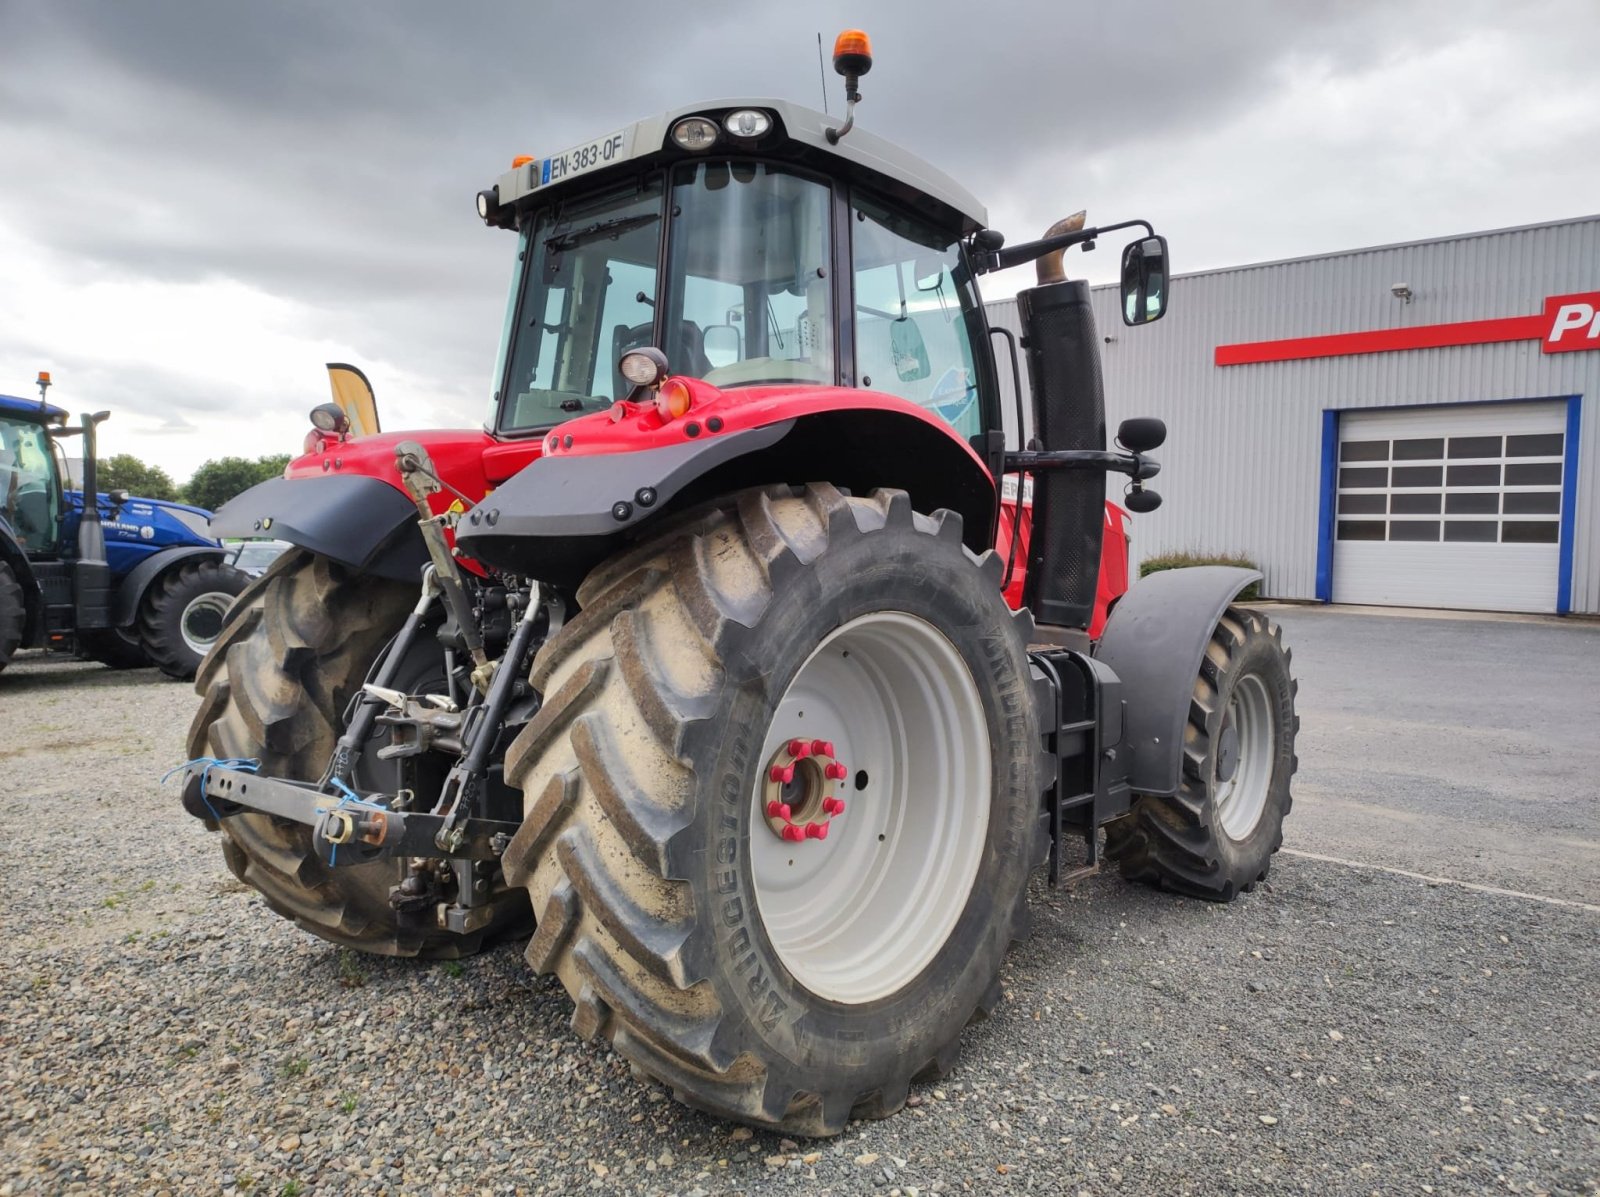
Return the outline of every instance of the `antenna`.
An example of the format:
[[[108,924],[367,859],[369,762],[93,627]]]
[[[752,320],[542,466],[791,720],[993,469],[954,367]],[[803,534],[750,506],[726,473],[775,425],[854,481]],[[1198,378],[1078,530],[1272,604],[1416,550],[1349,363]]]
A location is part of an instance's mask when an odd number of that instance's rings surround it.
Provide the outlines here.
[[[819,73],[822,89],[825,115],[829,114],[827,95],[827,85],[823,49],[822,35],[818,30],[817,35],[817,43],[819,66]]]

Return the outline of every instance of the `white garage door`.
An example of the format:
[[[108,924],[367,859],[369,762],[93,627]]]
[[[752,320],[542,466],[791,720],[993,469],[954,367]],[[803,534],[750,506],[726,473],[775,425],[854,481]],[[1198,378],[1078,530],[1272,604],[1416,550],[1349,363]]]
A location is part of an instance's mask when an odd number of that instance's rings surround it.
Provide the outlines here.
[[[1565,421],[1564,403],[1496,404],[1340,413],[1332,600],[1347,603],[1541,612],[1556,611]]]

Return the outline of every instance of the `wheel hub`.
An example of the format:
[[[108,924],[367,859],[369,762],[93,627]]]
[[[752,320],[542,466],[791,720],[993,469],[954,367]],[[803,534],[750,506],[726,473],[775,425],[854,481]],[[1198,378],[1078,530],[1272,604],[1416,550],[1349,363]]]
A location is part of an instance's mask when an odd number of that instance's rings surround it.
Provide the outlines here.
[[[838,795],[839,784],[848,777],[848,768],[836,758],[833,742],[817,739],[793,738],[780,745],[771,758],[767,770],[763,806],[769,828],[784,841],[796,843],[810,839],[826,840],[833,817],[844,814],[846,803]]]
[[[1232,780],[1238,767],[1239,757],[1239,739],[1237,730],[1230,717],[1225,723],[1219,736],[1218,749],[1217,777],[1219,782],[1227,782]]]

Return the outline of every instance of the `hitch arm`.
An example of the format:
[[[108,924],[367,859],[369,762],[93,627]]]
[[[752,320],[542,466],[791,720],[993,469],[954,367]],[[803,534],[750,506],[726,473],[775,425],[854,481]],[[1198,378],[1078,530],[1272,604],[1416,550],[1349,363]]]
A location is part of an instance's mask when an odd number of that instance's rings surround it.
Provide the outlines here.
[[[462,819],[448,849],[436,843],[446,821],[440,815],[393,810],[387,794],[364,795],[359,803],[341,803],[339,796],[319,790],[309,783],[291,781],[223,767],[191,765],[183,778],[183,804],[188,812],[202,818],[228,818],[247,813],[262,813],[313,827],[317,848],[352,846],[350,852],[326,852],[334,864],[360,864],[378,857],[446,857],[458,860],[496,860],[520,824],[482,818]]]

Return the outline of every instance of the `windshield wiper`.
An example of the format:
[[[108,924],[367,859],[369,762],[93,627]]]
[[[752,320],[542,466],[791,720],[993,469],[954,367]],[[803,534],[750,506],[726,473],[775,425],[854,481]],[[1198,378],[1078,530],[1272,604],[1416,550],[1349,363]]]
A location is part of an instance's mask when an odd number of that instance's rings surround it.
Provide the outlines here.
[[[659,220],[659,212],[627,217],[620,217],[594,223],[581,229],[556,234],[546,239],[543,245],[552,252],[564,252],[602,235],[607,235],[615,238],[623,233]]]

